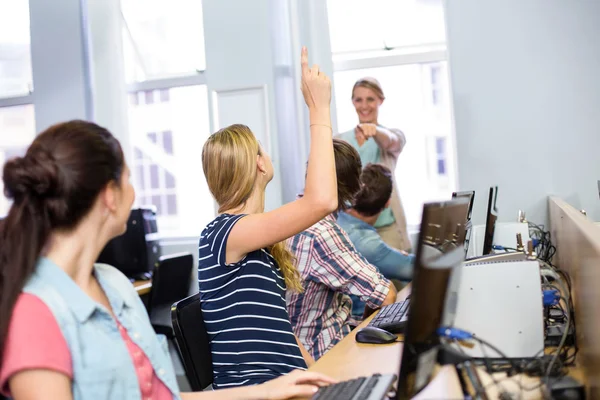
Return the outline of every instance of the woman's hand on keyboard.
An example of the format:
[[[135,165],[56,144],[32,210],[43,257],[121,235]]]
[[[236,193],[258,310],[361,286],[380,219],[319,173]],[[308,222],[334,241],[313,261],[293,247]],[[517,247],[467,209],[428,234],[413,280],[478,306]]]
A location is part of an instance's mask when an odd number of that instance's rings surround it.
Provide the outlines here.
[[[336,380],[319,373],[306,371],[295,370],[289,374],[278,378],[258,386],[263,394],[259,397],[263,399],[276,400],[287,399],[295,397],[310,397],[322,386],[336,383]]]

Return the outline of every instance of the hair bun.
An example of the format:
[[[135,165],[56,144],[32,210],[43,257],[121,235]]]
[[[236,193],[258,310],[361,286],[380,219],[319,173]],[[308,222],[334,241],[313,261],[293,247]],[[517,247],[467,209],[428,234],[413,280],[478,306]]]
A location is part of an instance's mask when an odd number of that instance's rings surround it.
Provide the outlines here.
[[[59,191],[59,173],[54,157],[46,151],[40,148],[31,147],[24,157],[17,157],[6,162],[3,172],[3,178],[6,196],[11,199],[17,199],[27,195],[41,197],[41,198],[50,197],[57,195]]]

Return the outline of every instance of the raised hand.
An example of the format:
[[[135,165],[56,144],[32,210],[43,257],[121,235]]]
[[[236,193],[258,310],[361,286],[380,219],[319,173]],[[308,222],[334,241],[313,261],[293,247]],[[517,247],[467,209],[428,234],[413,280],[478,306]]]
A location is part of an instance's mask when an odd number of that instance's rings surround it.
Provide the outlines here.
[[[301,57],[301,87],[304,98],[307,105],[311,110],[324,109],[329,109],[331,101],[331,83],[329,78],[324,73],[320,71],[318,65],[313,65],[313,67],[309,69],[308,62],[308,52],[305,46],[303,47]]]
[[[319,373],[295,370],[289,374],[270,381],[260,385],[264,391],[264,398],[271,400],[280,400],[295,397],[310,397],[317,391],[319,387],[328,385],[336,381]]]

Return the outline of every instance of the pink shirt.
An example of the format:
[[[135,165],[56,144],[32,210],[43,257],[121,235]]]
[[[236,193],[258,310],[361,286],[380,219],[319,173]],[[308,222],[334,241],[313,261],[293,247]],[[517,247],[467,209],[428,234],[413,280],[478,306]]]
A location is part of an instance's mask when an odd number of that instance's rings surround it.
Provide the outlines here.
[[[10,397],[8,382],[11,377],[19,372],[30,369],[46,369],[62,373],[73,379],[71,356],[67,343],[50,309],[36,296],[24,293],[18,298],[11,319],[4,354],[0,368],[0,390],[3,395]],[[173,396],[170,391],[157,376],[147,356],[130,338],[123,326],[117,321],[119,330],[134,363],[143,400],[172,400]]]

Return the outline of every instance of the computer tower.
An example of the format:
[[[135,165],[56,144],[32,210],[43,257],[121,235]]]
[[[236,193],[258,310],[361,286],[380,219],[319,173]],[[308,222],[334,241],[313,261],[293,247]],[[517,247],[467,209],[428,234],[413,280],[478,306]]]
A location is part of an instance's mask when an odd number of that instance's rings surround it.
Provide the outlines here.
[[[101,253],[98,259],[98,263],[105,263],[114,266],[127,276],[134,279],[143,279],[149,277],[161,255],[158,239],[158,232],[156,220],[156,209],[153,207],[144,207],[131,210],[127,225],[127,229],[124,234],[113,239],[108,243]]]
[[[544,321],[541,282],[539,264],[538,260],[504,261],[493,262],[483,258],[481,262],[465,264],[460,272],[460,283],[453,287],[455,302],[444,319],[445,324],[470,332],[492,344],[510,358],[530,358],[539,355],[544,348]],[[477,345],[470,347],[459,345],[460,351],[476,358],[502,358],[494,350]]]

